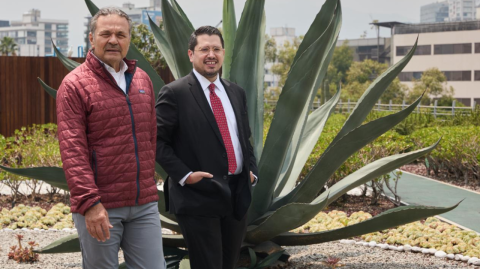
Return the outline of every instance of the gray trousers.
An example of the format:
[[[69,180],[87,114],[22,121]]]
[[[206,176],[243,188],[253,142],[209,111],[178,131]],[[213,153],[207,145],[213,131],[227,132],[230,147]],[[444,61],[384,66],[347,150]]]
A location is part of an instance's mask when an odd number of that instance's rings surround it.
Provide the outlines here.
[[[110,222],[113,227],[110,231],[110,238],[104,242],[99,242],[89,234],[86,225],[84,216],[77,213],[72,214],[74,222],[78,232],[82,256],[83,269],[117,269],[119,265],[118,256],[119,249],[122,248],[126,265],[130,269],[165,269],[166,265],[163,252],[161,228],[157,202],[152,202],[147,204],[139,206],[116,208],[107,210]]]

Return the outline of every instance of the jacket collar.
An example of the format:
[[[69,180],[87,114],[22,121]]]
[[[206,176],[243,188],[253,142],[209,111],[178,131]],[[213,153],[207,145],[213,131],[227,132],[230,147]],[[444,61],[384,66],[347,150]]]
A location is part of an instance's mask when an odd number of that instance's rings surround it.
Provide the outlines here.
[[[86,58],[86,66],[98,75],[105,79],[105,80],[110,81],[110,76],[111,76],[105,66],[106,64],[99,59],[94,55],[92,51],[89,51]],[[125,58],[122,60],[127,64],[128,68],[125,72],[126,73],[133,73],[136,67],[137,61],[135,60],[129,60]]]

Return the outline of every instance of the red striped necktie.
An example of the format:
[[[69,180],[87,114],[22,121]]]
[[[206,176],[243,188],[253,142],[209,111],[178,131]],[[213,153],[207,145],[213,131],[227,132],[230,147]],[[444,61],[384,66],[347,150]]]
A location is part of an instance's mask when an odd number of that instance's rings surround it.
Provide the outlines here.
[[[215,84],[211,83],[208,87],[210,91],[210,99],[212,110],[221,134],[227,152],[228,162],[228,170],[231,174],[235,173],[237,166],[235,155],[235,153],[230,134],[225,114],[222,103],[220,99],[215,92]]]

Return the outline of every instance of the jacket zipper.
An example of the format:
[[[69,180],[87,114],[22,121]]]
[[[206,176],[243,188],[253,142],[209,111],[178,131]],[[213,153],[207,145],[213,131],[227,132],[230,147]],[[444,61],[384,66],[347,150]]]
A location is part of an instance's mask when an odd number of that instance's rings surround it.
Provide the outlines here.
[[[125,92],[121,89],[113,78],[111,74],[106,70],[105,65],[103,69],[103,70],[113,83],[121,92],[125,94],[127,103],[129,110],[131,118],[132,128],[133,137],[135,150],[135,154],[137,166],[137,173],[136,177],[137,191],[135,202],[135,205],[138,205],[138,201],[140,194],[140,185],[139,181],[140,169],[140,165],[138,153],[138,147],[135,129],[135,125],[132,107],[131,108],[131,103],[129,97],[128,92],[131,82],[131,80],[129,84],[130,85],[126,85],[126,92]],[[136,65],[132,74],[132,80],[137,68]]]

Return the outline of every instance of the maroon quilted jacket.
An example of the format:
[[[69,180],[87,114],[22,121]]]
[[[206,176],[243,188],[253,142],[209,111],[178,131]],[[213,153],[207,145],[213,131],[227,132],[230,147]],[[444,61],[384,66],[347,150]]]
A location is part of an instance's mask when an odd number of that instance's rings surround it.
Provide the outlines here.
[[[57,93],[56,103],[58,124],[58,133],[63,166],[71,196],[71,211],[84,215],[87,209],[99,201],[107,208],[113,208],[140,205],[158,200],[157,190],[154,178],[156,138],[156,124],[153,87],[151,81],[146,73],[136,66],[136,61],[124,60],[129,67],[125,74],[127,85],[127,94],[120,88],[101,62],[89,52],[86,61],[67,75],[64,79]]]

